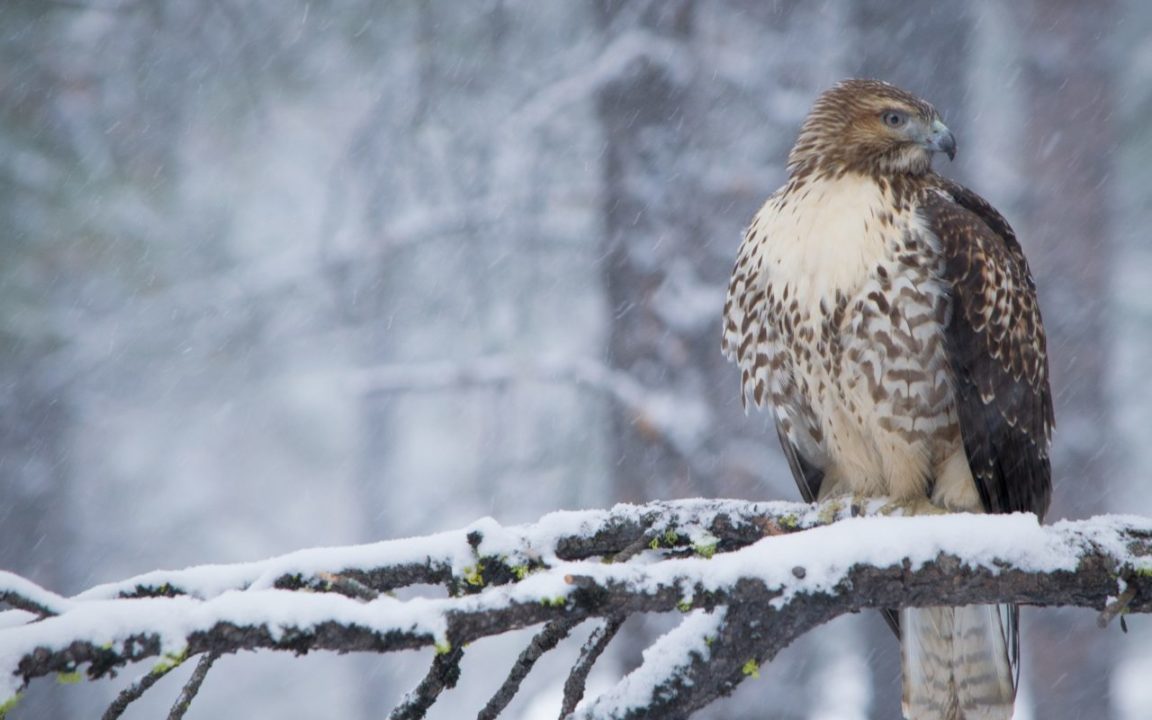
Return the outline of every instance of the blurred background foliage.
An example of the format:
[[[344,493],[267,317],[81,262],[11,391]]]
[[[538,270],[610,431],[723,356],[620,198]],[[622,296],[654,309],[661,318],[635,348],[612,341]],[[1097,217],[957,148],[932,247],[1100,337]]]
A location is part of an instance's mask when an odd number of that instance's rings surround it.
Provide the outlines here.
[[[1152,5],[1135,0],[905,3],[894,0],[583,0],[553,4],[518,0],[3,0],[0,20],[0,565],[64,592],[159,567],[253,559],[306,546],[370,541],[458,527],[486,514],[516,524],[556,509],[689,496],[797,498],[766,418],[741,412],[736,374],[718,354],[719,312],[742,227],[784,177],[784,157],[814,96],[841,77],[872,75],[906,87],[935,103],[959,138],[958,161],[939,169],[981,192],[1014,222],[1033,265],[1049,330],[1058,419],[1054,519],[1117,511],[1149,514],[1152,319],[1152,206]],[[819,629],[704,717],[845,720],[898,717],[897,645],[877,617],[858,616]],[[1136,618],[1129,636],[1097,631],[1092,612],[1027,611],[1022,718],[1148,718],[1151,632]],[[237,656],[209,680],[189,717],[380,717],[425,670],[426,656],[391,658]],[[462,682],[434,717],[476,712],[525,640],[521,636],[485,643],[466,656]],[[93,718],[115,686],[36,687],[16,717]],[[570,647],[544,662],[509,717],[554,717]],[[631,623],[593,682],[606,683],[630,668],[667,619]],[[175,674],[157,691],[128,717],[156,717],[183,681]]]

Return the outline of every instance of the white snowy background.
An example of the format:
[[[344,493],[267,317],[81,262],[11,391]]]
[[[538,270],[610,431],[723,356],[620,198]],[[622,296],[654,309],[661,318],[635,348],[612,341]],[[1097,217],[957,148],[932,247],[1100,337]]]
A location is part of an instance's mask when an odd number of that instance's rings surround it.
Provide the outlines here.
[[[987,197],[1013,221],[1031,260],[1050,332],[1058,420],[1055,519],[1109,512],[1152,514],[1149,361],[1152,356],[1152,205],[1152,5],[1137,0],[907,3],[881,0],[574,1],[5,0],[0,13],[0,565],[65,595],[155,569],[256,560],[302,548],[366,542],[457,529],[487,515],[504,524],[527,523],[550,511],[692,496],[795,499],[795,490],[766,419],[741,413],[736,376],[718,354],[722,290],[744,225],[783,177],[783,158],[817,92],[844,76],[879,75],[935,102],[960,141],[957,163],[940,167]],[[846,720],[895,717],[898,697],[896,644],[877,616],[846,617],[812,634],[702,717]],[[1098,632],[1092,612],[1025,611],[1025,691],[1019,718],[1152,717],[1152,629],[1134,617],[1128,635]],[[379,718],[424,674],[431,652],[384,657],[223,657],[187,717]],[[429,717],[471,716],[495,688],[528,634],[480,643],[464,657],[462,680]],[[14,718],[95,718],[131,673],[116,684],[36,685]],[[552,718],[581,632],[538,665],[507,717]],[[616,680],[669,623],[631,621],[592,679],[598,688]],[[187,673],[167,677],[125,717],[162,716]]]

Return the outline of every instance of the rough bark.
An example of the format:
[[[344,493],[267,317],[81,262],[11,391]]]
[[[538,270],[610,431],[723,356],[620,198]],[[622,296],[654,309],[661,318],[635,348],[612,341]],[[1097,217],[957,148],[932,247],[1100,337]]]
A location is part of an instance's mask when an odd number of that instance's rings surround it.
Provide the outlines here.
[[[684,344],[661,318],[652,301],[665,280],[673,259],[684,254],[685,245],[693,240],[694,221],[691,216],[691,178],[680,172],[690,129],[686,80],[675,55],[663,58],[647,55],[636,58],[628,68],[601,89],[597,104],[605,141],[603,167],[604,283],[612,318],[608,352],[612,366],[649,385],[680,388],[694,371]],[[616,443],[616,498],[628,501],[682,495],[693,488],[690,461],[661,433],[650,430],[651,418],[628,407],[615,407],[613,413]],[[598,10],[601,25],[609,38],[620,32],[641,33],[682,49],[693,31],[694,1],[601,0]],[[655,488],[652,478],[662,478],[663,484]]]
[[[419,583],[434,578],[454,589],[457,596],[435,604],[443,630],[435,633],[424,626],[375,628],[336,619],[303,625],[245,620],[247,609],[234,610],[220,587],[182,599],[177,585],[164,583],[152,594],[140,583],[130,597],[98,589],[59,604],[60,613],[0,633],[43,632],[44,645],[29,645],[25,634],[14,639],[30,648],[6,669],[25,682],[54,673],[84,671],[93,679],[110,675],[122,666],[162,654],[173,642],[147,623],[171,627],[170,619],[195,612],[215,619],[188,633],[180,659],[199,654],[212,656],[244,650],[386,652],[434,647],[437,651],[429,677],[436,692],[417,692],[419,703],[405,702],[403,717],[417,717],[457,680],[459,648],[485,638],[546,623],[567,629],[591,618],[618,619],[639,613],[708,613],[711,619],[704,652],[650,653],[640,674],[649,702],[632,708],[611,691],[588,703],[579,718],[684,717],[725,695],[805,632],[838,616],[871,608],[1011,602],[1042,606],[1071,606],[1104,610],[1103,618],[1152,609],[1152,521],[1102,518],[1043,528],[1016,517],[952,517],[927,525],[922,519],[870,518],[845,556],[874,558],[839,570],[840,554],[802,556],[780,577],[759,571],[775,557],[791,557],[783,535],[826,533],[810,537],[816,548],[843,541],[839,526],[819,527],[852,509],[824,508],[822,513],[804,505],[696,501],[614,509],[587,516],[578,534],[541,535],[539,526],[487,530],[500,553],[484,555],[485,530],[461,531],[459,540],[477,553],[462,582],[430,555],[428,575],[361,567],[358,582],[396,588],[397,578]],[[125,629],[111,642],[89,640],[87,633],[102,623],[91,612],[92,603],[138,603],[148,621]],[[299,612],[318,599],[315,591],[339,588],[339,583],[291,576],[298,591],[277,597],[277,605],[299,601]],[[1004,531],[1005,554],[973,550],[955,523],[975,523],[983,533]],[[892,548],[885,524],[898,523],[918,541],[940,549],[927,562],[912,562],[917,548]],[[530,663],[514,667],[512,682],[519,684],[537,658],[555,644],[550,641],[530,650]],[[362,607],[368,594],[345,595],[329,608]],[[641,541],[649,550],[613,564],[602,561],[627,551]],[[445,547],[445,537],[399,541],[414,546]],[[68,627],[76,639],[67,644],[51,639],[60,626]],[[721,562],[749,568],[738,577],[730,571],[710,573]],[[381,612],[406,603],[383,597]],[[538,558],[534,568],[518,564],[526,558]],[[686,621],[677,632],[692,632],[694,625]],[[820,584],[806,584],[806,578],[830,578]],[[515,593],[503,591],[509,584],[521,584]],[[339,568],[341,575],[353,575],[354,568]]]

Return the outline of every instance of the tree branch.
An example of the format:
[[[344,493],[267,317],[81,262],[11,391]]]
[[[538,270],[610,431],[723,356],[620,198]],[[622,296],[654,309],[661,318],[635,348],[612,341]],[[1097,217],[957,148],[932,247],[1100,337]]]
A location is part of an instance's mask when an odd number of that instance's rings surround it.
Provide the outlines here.
[[[1152,611],[1152,521],[1138,518],[1099,518],[1040,527],[1033,516],[850,517],[825,525],[844,511],[796,504],[698,500],[549,515],[538,524],[505,528],[489,520],[454,533],[357,547],[306,551],[261,562],[154,574],[100,587],[61,602],[58,616],[15,618],[0,624],[0,640],[6,649],[0,674],[4,698],[36,677],[83,668],[96,679],[123,665],[164,653],[171,656],[267,649],[301,653],[315,650],[387,652],[434,647],[439,651],[421,700],[425,708],[453,681],[459,648],[483,638],[545,623],[559,629],[595,617],[619,619],[638,612],[689,612],[670,651],[649,652],[643,665],[613,690],[587,704],[578,717],[680,717],[727,693],[804,632],[839,615],[863,609],[1004,602],[1108,608],[1110,613]],[[416,597],[403,601],[372,593],[415,577],[435,577],[456,590],[454,597]],[[607,630],[581,655],[565,693],[565,708],[576,705],[587,669],[611,636]],[[636,546],[637,538],[652,538],[634,560],[605,564],[599,560]],[[642,711],[627,705],[639,696],[651,698]]]
[[[561,719],[573,712],[585,693],[587,677],[596,662],[619,630],[625,620],[625,616],[615,616],[604,619],[601,625],[594,630],[581,650],[580,656],[565,683],[563,699],[560,715]]]
[[[477,720],[495,720],[511,701],[519,690],[520,686],[539,658],[552,649],[562,640],[566,638],[571,630],[579,621],[565,617],[548,623],[533,639],[517,660],[505,681],[477,716]]]
[[[183,663],[178,661],[160,664],[138,679],[118,694],[116,698],[102,716],[101,720],[117,720],[127,709],[130,704],[138,699],[157,682]]]
[[[380,594],[415,585],[444,585],[457,592],[516,580],[519,574],[542,568],[541,557],[553,554],[557,560],[575,561],[625,553],[627,558],[656,541],[659,549],[687,553],[713,545],[716,552],[725,552],[750,545],[766,535],[784,534],[828,523],[849,513],[816,512],[812,506],[785,502],[698,500],[657,502],[641,506],[623,504],[606,511],[558,512],[544,516],[537,524],[506,528],[485,520],[467,528],[427,537],[318,551],[304,550],[260,562],[229,565],[227,578],[220,580],[219,566],[194,567],[185,570],[153,572],[89,589],[77,598],[89,599],[168,597],[198,593],[197,586],[211,576],[214,591],[250,589],[269,586],[287,590],[340,591],[333,583],[332,576],[350,579]]]
[[[207,674],[220,655],[216,652],[209,652],[200,659],[191,676],[182,689],[180,694],[169,712],[168,720],[182,720],[192,701],[196,696]]]
[[[443,690],[453,688],[459,679],[460,671],[459,664],[463,656],[463,648],[456,648],[441,652],[438,647],[429,671],[417,687],[402,700],[389,716],[389,720],[419,720],[424,717],[427,711],[436,701]]]
[[[8,605],[13,608],[34,614],[40,618],[55,616],[68,607],[69,603],[67,599],[55,594],[24,578],[6,571],[0,571],[0,602]]]

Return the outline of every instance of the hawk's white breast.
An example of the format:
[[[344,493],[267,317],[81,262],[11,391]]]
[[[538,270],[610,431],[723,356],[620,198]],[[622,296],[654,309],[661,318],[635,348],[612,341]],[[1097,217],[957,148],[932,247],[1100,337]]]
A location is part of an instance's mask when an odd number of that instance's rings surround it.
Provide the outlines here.
[[[896,202],[889,187],[861,174],[796,182],[771,197],[754,220],[742,246],[729,290],[724,347],[740,364],[745,392],[757,405],[771,404],[783,433],[807,460],[826,470],[821,493],[850,492],[908,497],[925,495],[933,481],[956,479],[966,488],[972,488],[966,462],[952,470],[961,449],[943,333],[948,297],[939,280],[939,244],[912,206]]]
[[[791,285],[791,295],[802,305],[818,308],[820,300],[835,298],[836,291],[850,293],[866,281],[870,272],[884,255],[886,240],[879,218],[891,205],[881,188],[871,179],[856,175],[849,175],[838,179],[814,181],[792,192],[775,195],[755,217],[750,235],[760,239],[759,253],[764,261],[763,280],[778,279]]]

